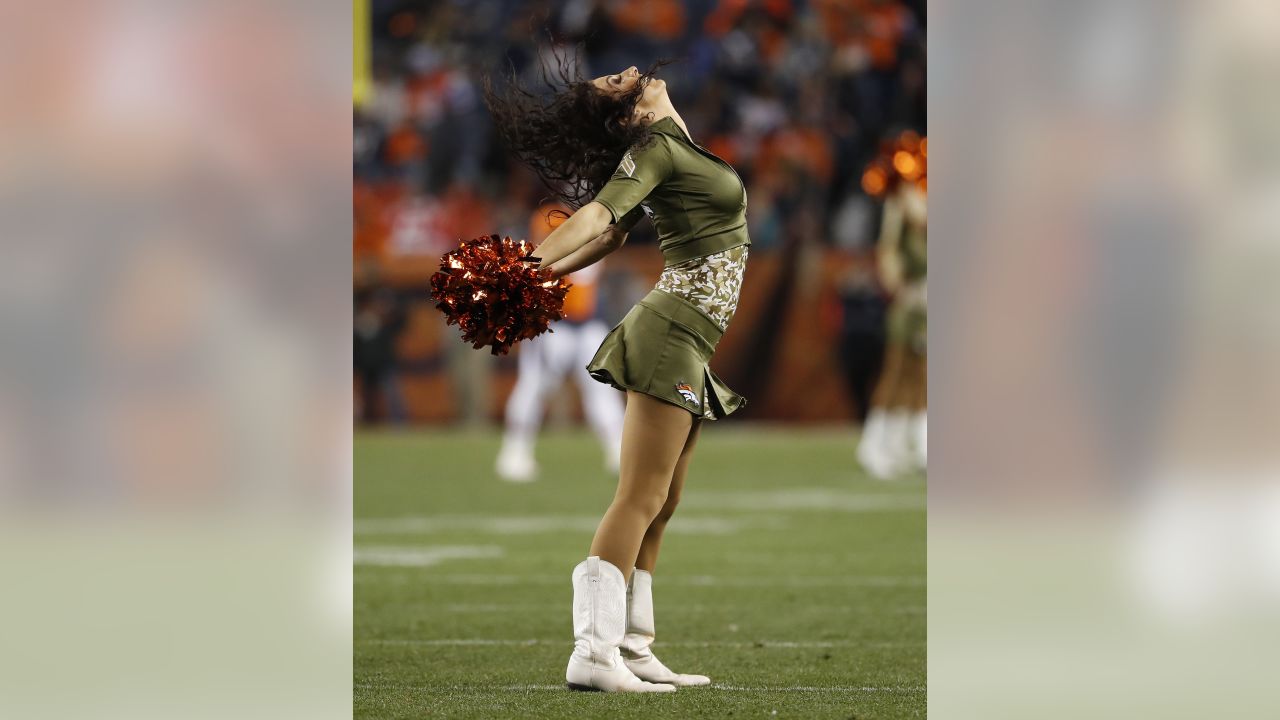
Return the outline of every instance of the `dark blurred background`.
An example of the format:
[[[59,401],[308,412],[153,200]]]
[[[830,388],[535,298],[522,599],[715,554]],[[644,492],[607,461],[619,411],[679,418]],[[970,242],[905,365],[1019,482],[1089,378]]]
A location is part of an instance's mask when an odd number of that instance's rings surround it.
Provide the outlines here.
[[[882,354],[884,296],[873,269],[880,205],[864,193],[858,180],[883,141],[907,129],[926,135],[926,29],[924,1],[885,0],[572,0],[568,2],[370,0],[356,3],[357,38],[354,125],[354,268],[356,413],[365,423],[496,423],[515,377],[515,356],[497,358],[463,344],[430,302],[428,280],[441,255],[462,240],[493,232],[527,238],[547,192],[532,173],[513,161],[497,139],[480,96],[481,77],[513,67],[528,87],[538,83],[539,65],[568,53],[588,78],[664,58],[676,61],[660,72],[694,138],[733,165],[747,184],[752,252],[740,307],[713,363],[718,374],[752,401],[740,419],[803,422],[859,421]],[[600,313],[612,324],[653,284],[663,264],[648,223],[641,223],[625,247],[604,261]],[[551,410],[567,423],[580,419],[576,401]]]

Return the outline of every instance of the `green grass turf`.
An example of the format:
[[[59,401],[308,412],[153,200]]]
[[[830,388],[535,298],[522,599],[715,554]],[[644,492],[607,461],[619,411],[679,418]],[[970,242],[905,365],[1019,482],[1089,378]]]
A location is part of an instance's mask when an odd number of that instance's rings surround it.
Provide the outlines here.
[[[357,433],[355,451],[355,717],[368,718],[719,718],[901,718],[926,716],[925,482],[920,475],[885,484],[864,477],[853,462],[853,431],[726,426],[705,428],[692,466],[682,505],[669,527],[655,581],[659,656],[675,670],[711,675],[714,685],[665,695],[581,693],[564,690],[564,668],[571,646],[570,571],[586,554],[593,527],[612,496],[614,482],[601,471],[601,453],[589,434],[573,431],[543,433],[537,451],[542,471],[538,482],[518,486],[496,480],[491,470],[499,439],[495,433],[423,432]]]

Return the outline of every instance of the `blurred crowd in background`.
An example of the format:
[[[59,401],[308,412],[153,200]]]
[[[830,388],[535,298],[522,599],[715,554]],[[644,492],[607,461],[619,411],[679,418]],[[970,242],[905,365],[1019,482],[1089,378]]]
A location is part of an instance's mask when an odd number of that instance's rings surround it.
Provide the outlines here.
[[[540,67],[569,54],[587,78],[664,59],[674,61],[659,72],[694,138],[735,167],[747,185],[752,254],[741,307],[716,359],[717,372],[752,401],[743,417],[787,421],[847,421],[862,418],[882,352],[885,298],[873,268],[881,205],[862,191],[860,176],[883,142],[908,129],[926,135],[926,30],[924,0],[533,0],[372,0],[366,5],[368,28],[367,77],[357,70],[354,118],[354,281],[357,412],[365,422],[495,422],[514,378],[514,358],[496,358],[462,344],[431,305],[427,280],[442,254],[462,240],[493,232],[528,238],[536,210],[549,194],[532,173],[515,162],[498,141],[482,100],[482,78],[514,69],[527,88],[540,84]],[[604,262],[600,314],[612,323],[651,286],[662,266],[649,223],[641,223],[623,249]]]

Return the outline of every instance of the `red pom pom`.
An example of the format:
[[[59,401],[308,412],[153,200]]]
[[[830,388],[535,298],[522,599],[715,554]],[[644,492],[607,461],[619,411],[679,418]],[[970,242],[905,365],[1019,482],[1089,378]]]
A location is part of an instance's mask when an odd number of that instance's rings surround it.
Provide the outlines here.
[[[532,246],[524,240],[517,241],[494,234],[468,241],[442,257],[439,271],[431,277],[432,298],[438,301],[437,308],[446,314],[447,324],[457,324],[462,331],[462,339],[477,348],[488,345],[494,355],[506,354],[514,343],[546,332],[551,322],[563,318],[563,302],[570,283],[564,279],[551,280],[532,263],[520,260],[530,254]]]

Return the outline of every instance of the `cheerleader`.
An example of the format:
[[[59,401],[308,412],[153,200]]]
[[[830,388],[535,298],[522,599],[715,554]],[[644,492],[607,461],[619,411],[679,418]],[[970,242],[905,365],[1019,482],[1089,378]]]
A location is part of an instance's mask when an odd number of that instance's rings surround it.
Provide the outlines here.
[[[865,423],[857,451],[858,462],[875,478],[886,480],[912,470],[926,469],[927,464],[927,196],[917,183],[901,182],[886,199],[877,251],[877,266],[882,286],[893,298],[888,310],[886,341],[883,369],[872,398],[872,407]]]
[[[707,676],[675,673],[658,660],[651,647],[655,636],[653,579],[664,531],[678,504],[702,422],[724,418],[746,404],[709,369],[708,362],[735,311],[747,258],[746,192],[733,168],[694,141],[653,68],[642,74],[635,67],[586,81],[562,64],[558,85],[543,75],[553,93],[540,97],[515,85],[501,93],[486,83],[486,100],[504,142],[576,211],[537,246],[531,259],[556,278],[590,265],[620,247],[643,212],[654,224],[666,266],[657,284],[606,337],[586,368],[594,379],[626,392],[618,488],[591,542],[588,557],[572,571],[574,646],[565,675],[570,689],[668,693],[681,686],[710,684]]]

